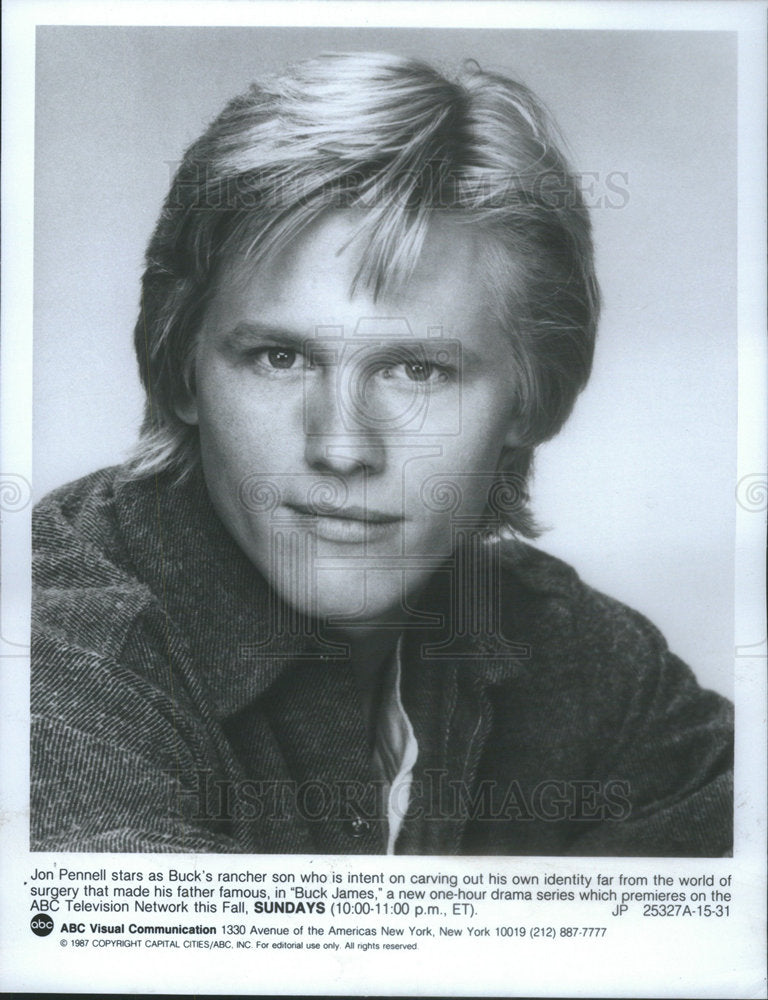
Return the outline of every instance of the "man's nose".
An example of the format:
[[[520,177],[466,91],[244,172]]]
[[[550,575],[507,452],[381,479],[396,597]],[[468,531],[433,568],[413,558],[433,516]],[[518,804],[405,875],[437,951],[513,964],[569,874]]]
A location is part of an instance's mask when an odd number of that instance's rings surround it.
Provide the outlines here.
[[[357,386],[352,385],[348,376],[337,368],[329,367],[305,383],[304,427],[305,437],[305,459],[311,468],[347,476],[362,473],[372,474],[383,471],[386,465],[385,441],[380,428],[376,428],[373,414],[367,411]]]

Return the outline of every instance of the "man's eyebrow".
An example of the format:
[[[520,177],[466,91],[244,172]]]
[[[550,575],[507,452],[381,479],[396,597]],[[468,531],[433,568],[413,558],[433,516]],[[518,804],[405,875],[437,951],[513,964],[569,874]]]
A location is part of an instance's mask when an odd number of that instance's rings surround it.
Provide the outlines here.
[[[401,351],[406,354],[421,356],[430,359],[444,355],[446,361],[460,359],[472,363],[479,363],[482,359],[478,353],[464,345],[459,338],[430,338],[423,338],[387,340],[384,345],[388,351]],[[374,344],[376,338],[370,338]]]
[[[224,335],[224,341],[227,346],[238,347],[247,346],[252,343],[262,343],[266,341],[293,347],[300,347],[308,340],[312,339],[294,330],[253,321],[239,323]]]

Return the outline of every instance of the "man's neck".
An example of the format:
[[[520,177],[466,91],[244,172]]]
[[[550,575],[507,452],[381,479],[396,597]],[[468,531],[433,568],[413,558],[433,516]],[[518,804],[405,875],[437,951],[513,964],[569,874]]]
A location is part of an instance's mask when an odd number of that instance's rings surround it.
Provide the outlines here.
[[[355,682],[358,689],[369,738],[373,742],[377,725],[383,674],[394,656],[400,633],[397,629],[378,629],[372,628],[352,631],[346,630],[343,635],[334,635],[333,640],[343,642],[350,648],[350,664],[354,672]]]

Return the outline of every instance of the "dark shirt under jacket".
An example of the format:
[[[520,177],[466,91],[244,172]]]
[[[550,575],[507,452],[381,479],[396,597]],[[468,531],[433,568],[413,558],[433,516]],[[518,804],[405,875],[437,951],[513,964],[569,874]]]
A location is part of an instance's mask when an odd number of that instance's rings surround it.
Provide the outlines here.
[[[55,491],[38,505],[34,518],[31,843],[34,850],[378,854],[386,849],[386,822],[379,816],[368,738],[350,665],[325,640],[289,617],[214,514],[199,476],[178,487],[165,478],[126,483],[113,468]],[[419,746],[409,809],[395,850],[406,854],[716,856],[729,852],[732,833],[732,711],[726,699],[699,688],[690,670],[668,651],[661,635],[645,618],[584,585],[571,568],[527,545],[514,545],[503,572],[501,626],[445,632],[459,607],[450,571],[438,574],[424,607],[445,625],[404,630],[401,695]]]

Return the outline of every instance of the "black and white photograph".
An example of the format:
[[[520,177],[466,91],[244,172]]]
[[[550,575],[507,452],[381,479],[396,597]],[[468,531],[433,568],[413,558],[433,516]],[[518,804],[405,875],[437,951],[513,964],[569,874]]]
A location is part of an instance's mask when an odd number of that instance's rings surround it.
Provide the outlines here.
[[[337,39],[353,49],[302,58],[257,80],[230,101],[178,159],[145,258],[134,330],[135,364],[117,367],[114,387],[77,403],[98,437],[102,408],[120,408],[120,384],[140,376],[146,397],[136,448],[124,462],[60,486],[39,502],[33,523],[34,593],[31,845],[37,850],[720,856],[732,846],[732,713],[727,699],[700,686],[651,622],[583,581],[572,566],[548,554],[529,495],[535,449],[559,432],[590,375],[602,301],[591,217],[613,213],[618,228],[635,200],[662,201],[684,217],[672,177],[659,190],[624,162],[601,158],[578,174],[540,97],[514,76],[514,50],[531,42],[511,34],[502,71],[499,38],[451,38],[450,73],[417,55],[422,44],[382,33]],[[673,438],[690,431],[676,392],[704,351],[714,359],[701,414],[734,430],[734,197],[722,183],[734,161],[735,40],[726,36],[614,40],[598,34],[582,42],[583,53],[624,47],[648,58],[675,51],[680,73],[708,70],[713,101],[706,104],[712,195],[699,211],[718,240],[697,253],[690,232],[665,234],[689,258],[676,277],[702,287],[694,265],[714,264],[706,329],[656,328],[657,312],[636,325],[635,355],[667,349],[671,366],[683,342],[697,343],[699,357],[665,380]],[[189,31],[40,28],[38,38],[40,124],[57,115],[70,155],[80,148],[81,103],[61,102],[62,65],[112,77],[110,91],[87,85],[116,138],[126,97],[114,69],[173,47],[177,64],[234,45],[245,73],[258,69],[269,38]],[[73,344],[61,335],[62,300],[52,280],[38,291],[40,377],[56,381],[35,400],[42,436],[64,442],[53,392],[70,394],[86,350],[98,370],[112,348],[92,326]],[[654,444],[626,414],[637,385],[613,371],[608,392],[636,462],[652,463]],[[45,254],[67,164],[51,156],[39,169],[38,254]],[[118,198],[136,165],[115,154],[102,197]],[[329,45],[309,32],[279,35],[288,56]],[[128,283],[126,272],[94,259],[90,281]],[[120,236],[90,217],[81,240],[97,229],[108,254]],[[714,594],[679,593],[678,615]],[[73,259],[56,240],[56,266],[70,274]],[[604,442],[592,436],[573,447],[600,453]],[[41,352],[57,338],[55,373]],[[688,110],[705,110],[699,93],[688,93]],[[153,167],[160,172],[168,155],[155,148]],[[670,428],[657,422],[646,433],[666,437]],[[679,166],[679,188],[694,181]],[[643,390],[642,407],[659,407]]]
[[[764,521],[765,476],[745,441],[744,150],[738,19],[731,30],[668,19],[660,26],[257,20],[258,3],[243,24],[41,22],[34,26],[34,211],[30,219],[30,466],[4,464],[4,535],[12,518],[28,518],[28,633],[3,623],[4,652],[17,672],[29,648],[27,766],[13,780],[28,796],[27,816],[14,833],[33,895],[48,902],[46,882],[79,886],[87,897],[121,898],[99,880],[144,881],[164,865],[153,901],[198,893],[194,914],[405,913],[406,891],[383,888],[406,877],[440,904],[409,911],[444,921],[490,901],[600,902],[616,925],[633,915],[731,917],[733,865],[763,821],[754,815],[744,834],[734,798],[739,686],[759,691],[760,615],[739,587],[742,538]],[[105,939],[170,931],[159,915],[129,926],[130,905],[83,902]],[[74,945],[77,887],[32,917],[32,931]],[[524,910],[475,932],[536,937]],[[296,862],[328,866],[333,886],[300,888]],[[240,892],[247,903],[221,903],[230,879],[260,887]],[[423,961],[432,924],[409,927]],[[214,879],[220,895],[168,883]],[[217,932],[210,926],[176,927],[179,934]]]

